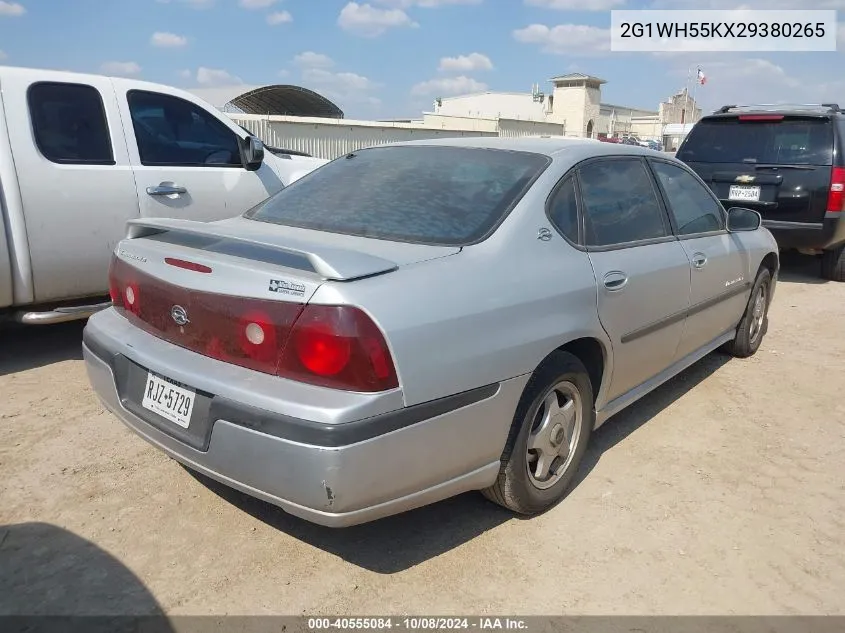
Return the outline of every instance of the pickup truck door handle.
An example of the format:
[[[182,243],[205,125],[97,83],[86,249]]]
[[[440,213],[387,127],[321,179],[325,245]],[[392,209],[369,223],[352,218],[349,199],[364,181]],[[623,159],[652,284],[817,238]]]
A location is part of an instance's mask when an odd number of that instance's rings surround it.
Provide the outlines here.
[[[170,183],[163,182],[156,186],[147,187],[145,192],[149,195],[156,196],[183,194],[187,193],[187,188]]]
[[[626,286],[628,282],[628,278],[625,273],[618,271],[614,271],[604,274],[603,281],[605,288],[611,291],[616,291],[620,290]]]
[[[692,263],[695,268],[700,269],[706,265],[707,261],[707,257],[702,253],[698,252],[693,255],[692,259]]]

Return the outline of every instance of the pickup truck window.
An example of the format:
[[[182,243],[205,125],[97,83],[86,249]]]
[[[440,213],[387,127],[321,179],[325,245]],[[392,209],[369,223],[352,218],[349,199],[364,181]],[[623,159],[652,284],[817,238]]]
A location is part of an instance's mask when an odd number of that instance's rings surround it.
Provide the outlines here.
[[[147,91],[131,90],[127,95],[135,135],[142,164],[149,166],[224,167],[242,167],[237,137],[232,131],[208,112],[195,104],[177,97]]]
[[[28,91],[28,103],[36,145],[43,156],[52,162],[64,164],[115,165],[113,153],[103,102],[99,91],[92,86],[72,83],[40,82],[31,85]]]

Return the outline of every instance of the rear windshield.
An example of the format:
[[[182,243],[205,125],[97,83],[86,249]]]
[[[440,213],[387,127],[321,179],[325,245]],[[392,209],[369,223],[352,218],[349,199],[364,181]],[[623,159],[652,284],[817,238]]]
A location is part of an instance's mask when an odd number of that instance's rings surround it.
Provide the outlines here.
[[[498,224],[550,161],[547,156],[534,153],[461,147],[401,146],[364,149],[335,160],[296,182],[246,214],[251,219],[278,224],[343,234],[423,244],[463,245],[479,241]]]
[[[780,164],[832,165],[833,135],[830,120],[818,118],[787,118],[780,121],[741,121],[736,118],[702,120],[695,125],[676,156],[686,162]]]

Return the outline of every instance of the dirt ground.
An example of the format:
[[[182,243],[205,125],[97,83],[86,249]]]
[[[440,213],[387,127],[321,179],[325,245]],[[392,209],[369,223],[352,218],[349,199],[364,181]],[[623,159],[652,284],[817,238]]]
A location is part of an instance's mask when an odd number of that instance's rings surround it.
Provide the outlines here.
[[[606,424],[595,436],[578,485],[565,501],[543,516],[518,520],[474,493],[365,526],[336,531],[307,524],[267,505],[194,476],[131,433],[100,406],[88,384],[80,354],[81,324],[0,333],[0,613],[341,614],[845,614],[845,284],[821,283],[813,260],[787,260],[771,312],[769,333],[756,357],[742,361],[711,355]]]

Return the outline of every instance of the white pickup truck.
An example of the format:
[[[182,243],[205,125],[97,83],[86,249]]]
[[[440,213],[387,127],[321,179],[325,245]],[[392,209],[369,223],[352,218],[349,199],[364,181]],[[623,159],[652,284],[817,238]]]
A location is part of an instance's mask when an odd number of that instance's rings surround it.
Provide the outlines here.
[[[157,84],[105,76],[0,66],[0,320],[11,319],[28,324],[51,323],[83,318],[108,305],[107,263],[116,244],[124,235],[128,219],[162,217],[209,221],[237,216],[327,161],[300,155],[265,151],[261,143],[219,110],[188,92]]]

